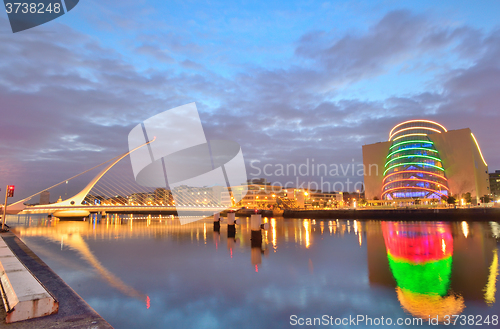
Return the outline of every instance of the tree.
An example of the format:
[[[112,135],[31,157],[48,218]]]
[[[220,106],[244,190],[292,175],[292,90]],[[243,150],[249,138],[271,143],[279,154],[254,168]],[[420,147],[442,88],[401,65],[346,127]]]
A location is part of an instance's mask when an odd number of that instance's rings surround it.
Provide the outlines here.
[[[447,203],[451,205],[454,205],[456,203],[456,199],[452,196],[449,196],[447,199]]]
[[[466,203],[472,203],[472,200],[471,193],[469,192],[462,194],[462,197]]]
[[[489,196],[487,195],[485,195],[480,198],[480,199],[482,203],[489,203],[491,200]]]

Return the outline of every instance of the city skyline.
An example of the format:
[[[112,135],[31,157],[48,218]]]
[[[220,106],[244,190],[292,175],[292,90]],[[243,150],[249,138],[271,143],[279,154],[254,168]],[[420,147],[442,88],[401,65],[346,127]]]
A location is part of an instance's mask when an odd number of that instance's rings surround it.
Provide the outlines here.
[[[202,0],[32,0],[20,2],[4,0],[5,14],[0,14],[0,192],[1,197],[0,276],[2,323],[25,327],[162,328],[284,328],[296,326],[386,326],[499,325],[500,223],[500,155],[498,151],[500,112],[500,0],[406,0],[298,0],[294,1]]]
[[[470,6],[449,1],[430,9],[430,2],[397,3],[391,0],[383,8],[367,2],[343,2],[216,4],[172,2],[168,4],[151,1],[139,3],[128,1],[100,3],[86,0],[65,16],[32,30],[12,34],[6,16],[0,17],[1,33],[0,51],[2,55],[0,94],[2,99],[0,185],[16,184],[16,199],[39,191],[126,151],[126,136],[131,127],[149,117],[166,109],[195,101],[200,108],[200,118],[210,139],[232,139],[241,145],[249,174],[251,161],[258,160],[265,164],[285,163],[299,165],[309,159],[328,164],[362,164],[361,145],[377,141],[387,141],[386,131],[403,120],[425,118],[443,123],[448,129],[472,128],[492,172],[500,167],[500,157],[496,152],[496,131],[500,62],[500,34],[494,14],[499,4],[492,1]],[[69,184],[67,195],[82,188]],[[95,17],[89,17],[89,6],[94,8]],[[276,181],[288,181],[277,176]],[[349,179],[363,179],[346,175]]]

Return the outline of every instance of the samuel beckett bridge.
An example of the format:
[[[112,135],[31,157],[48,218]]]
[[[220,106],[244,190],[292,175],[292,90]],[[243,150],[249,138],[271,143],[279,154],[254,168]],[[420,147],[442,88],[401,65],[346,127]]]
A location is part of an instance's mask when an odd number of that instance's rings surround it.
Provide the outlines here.
[[[185,185],[178,186],[172,191],[168,189],[166,184],[162,187],[146,187],[138,184],[129,173],[112,173],[114,167],[133,152],[155,141],[154,139],[127,152],[41,191],[7,206],[9,213],[30,214],[48,214],[58,218],[80,217],[86,217],[93,213],[162,213],[168,215],[182,212],[183,216],[187,215],[202,218],[225,210],[234,206],[234,202],[226,202],[233,199],[229,188],[223,186],[207,187],[197,187]],[[103,168],[80,192],[68,198],[60,198],[56,203],[42,202],[43,194],[50,196],[50,190],[57,187],[98,168]],[[28,201],[41,194],[40,204],[28,204]]]

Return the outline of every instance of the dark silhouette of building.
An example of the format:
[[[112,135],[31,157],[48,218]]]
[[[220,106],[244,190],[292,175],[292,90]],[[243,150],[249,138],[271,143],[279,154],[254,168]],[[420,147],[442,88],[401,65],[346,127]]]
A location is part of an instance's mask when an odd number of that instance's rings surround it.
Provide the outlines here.
[[[489,176],[490,188],[490,192],[496,202],[500,197],[500,170],[496,170],[495,173],[490,173]]]
[[[39,204],[41,205],[45,205],[50,204],[50,192],[47,190],[40,193],[40,200]]]

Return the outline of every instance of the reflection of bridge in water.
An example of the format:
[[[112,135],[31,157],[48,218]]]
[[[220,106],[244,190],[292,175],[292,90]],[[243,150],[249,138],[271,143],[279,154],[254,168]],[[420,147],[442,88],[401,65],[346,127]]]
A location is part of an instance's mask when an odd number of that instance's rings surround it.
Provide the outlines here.
[[[82,258],[89,263],[106,282],[126,295],[144,301],[149,309],[149,297],[124,283],[121,279],[106,269],[93,254],[89,248],[83,237],[93,223],[81,222],[76,222],[61,222],[56,226],[20,227],[15,229],[16,233],[21,237],[26,236],[30,237],[37,236],[42,236],[51,240],[65,245],[79,253]]]
[[[227,225],[222,225],[219,231],[214,230],[213,219],[206,219],[185,224],[181,224],[178,218],[173,216],[155,215],[123,214],[91,215],[89,221],[60,221],[56,219],[40,218],[40,215],[24,214],[26,215],[18,215],[18,225],[23,223],[27,226],[16,226],[15,231],[22,237],[46,237],[55,242],[70,245],[65,241],[72,236],[78,236],[83,239],[74,248],[81,247],[86,256],[89,256],[84,245],[84,240],[121,240],[146,238],[161,239],[170,239],[188,241],[192,243],[209,244],[213,245],[215,249],[219,248],[227,235],[227,241],[228,256],[231,257],[234,249],[252,249],[252,265],[257,265],[261,263],[260,257],[261,251],[266,255],[269,251],[276,252],[279,243],[293,243],[309,249],[314,241],[314,234],[343,235],[351,232],[359,235],[359,244],[362,244],[361,223],[354,221],[349,224],[332,221],[318,221],[307,219],[286,219],[286,225],[279,225],[278,222],[285,224],[284,219],[263,218],[263,222],[271,224],[269,230],[264,230],[262,237],[262,244],[257,255],[256,248],[251,243],[251,230],[249,218],[241,218],[234,237],[229,237],[227,230]],[[88,258],[90,264],[96,264],[92,259]]]

